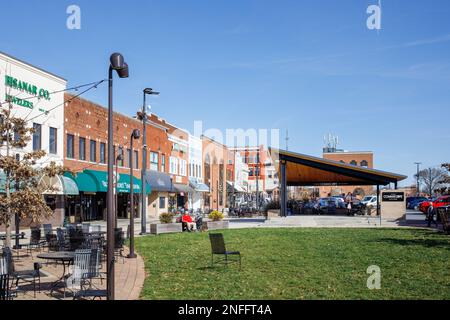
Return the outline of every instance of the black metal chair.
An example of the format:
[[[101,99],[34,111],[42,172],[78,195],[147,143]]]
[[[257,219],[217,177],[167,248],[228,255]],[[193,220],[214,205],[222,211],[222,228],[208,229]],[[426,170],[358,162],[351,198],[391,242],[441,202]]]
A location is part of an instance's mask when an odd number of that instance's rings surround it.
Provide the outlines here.
[[[125,241],[124,234],[124,233],[122,230],[122,228],[115,228],[114,232],[115,236],[115,243],[114,241],[115,247],[115,256],[117,257],[121,257],[123,263],[125,262],[125,258],[123,254]]]
[[[0,301],[8,300],[12,300],[12,296],[10,292],[10,282],[7,264],[6,258],[2,257],[0,257]]]
[[[227,267],[230,262],[235,262],[237,261],[228,259],[228,256],[238,256],[239,260],[238,259],[239,265],[239,269],[241,269],[241,255],[239,251],[227,251],[226,248],[223,236],[223,234],[219,233],[210,233],[209,235],[211,246],[212,251],[211,254],[211,266],[213,267],[215,262],[216,263],[224,263]],[[216,255],[223,255],[224,257],[223,259],[214,261],[214,256]]]
[[[41,251],[41,250],[44,246],[46,241],[42,240],[41,239],[41,229],[39,228],[31,228],[31,233],[30,242],[27,244],[21,245],[21,247],[26,247],[27,249],[27,253],[31,255],[32,258],[33,256],[33,250],[37,250]]]
[[[36,297],[36,285],[38,282],[39,293],[41,287],[40,274],[40,270],[43,266],[39,263],[34,263],[34,270],[26,270],[16,271],[15,268],[11,250],[8,248],[3,248],[3,256],[6,261],[7,268],[8,274],[12,279],[10,280],[15,281],[15,288],[17,293],[18,287],[20,281],[22,281],[33,284],[34,297]]]
[[[46,245],[48,249],[48,251],[52,250],[53,251],[57,251],[58,247],[57,237],[56,236],[53,232],[53,229],[52,224],[43,224],[44,238],[45,236]]]
[[[58,228],[57,231],[57,243],[58,251],[70,251],[71,249],[71,247],[69,235],[67,231],[60,228]]]

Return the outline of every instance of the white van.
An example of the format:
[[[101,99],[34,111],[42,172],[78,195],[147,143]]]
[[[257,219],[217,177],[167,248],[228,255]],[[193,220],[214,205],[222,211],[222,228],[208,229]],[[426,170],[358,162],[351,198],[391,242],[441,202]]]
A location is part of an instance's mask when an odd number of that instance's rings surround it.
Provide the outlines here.
[[[360,202],[363,204],[367,206],[368,207],[376,207],[377,205],[377,196],[373,195],[369,196],[367,196]]]

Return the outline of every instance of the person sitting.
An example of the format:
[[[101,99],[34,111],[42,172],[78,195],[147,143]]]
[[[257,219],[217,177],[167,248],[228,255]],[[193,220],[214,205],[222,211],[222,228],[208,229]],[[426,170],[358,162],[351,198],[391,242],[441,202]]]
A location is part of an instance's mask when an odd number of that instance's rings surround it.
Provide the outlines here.
[[[182,217],[182,223],[186,225],[188,231],[194,231],[195,223],[194,223],[192,218],[186,211]]]

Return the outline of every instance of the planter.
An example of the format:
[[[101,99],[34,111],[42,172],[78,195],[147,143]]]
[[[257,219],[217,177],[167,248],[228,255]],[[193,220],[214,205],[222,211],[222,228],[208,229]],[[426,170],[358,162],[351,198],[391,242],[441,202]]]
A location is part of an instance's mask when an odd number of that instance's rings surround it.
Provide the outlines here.
[[[267,217],[267,219],[273,218],[280,217],[280,210],[268,210]]]
[[[151,234],[155,234],[174,233],[182,232],[182,224],[180,223],[170,223],[168,224],[150,224],[150,232]]]
[[[229,221],[221,220],[223,221],[206,221],[207,229],[210,230],[214,230],[229,229]]]

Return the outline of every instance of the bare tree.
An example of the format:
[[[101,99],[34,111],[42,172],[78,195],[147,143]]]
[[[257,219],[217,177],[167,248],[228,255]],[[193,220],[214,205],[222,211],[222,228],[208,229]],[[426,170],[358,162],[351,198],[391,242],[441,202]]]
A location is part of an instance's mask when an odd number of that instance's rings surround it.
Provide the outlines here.
[[[427,169],[421,170],[419,173],[419,182],[424,186],[424,190],[426,190],[431,197],[436,189],[437,190],[447,175],[446,174],[445,170],[441,168],[429,168]],[[414,176],[417,178],[417,175]]]

